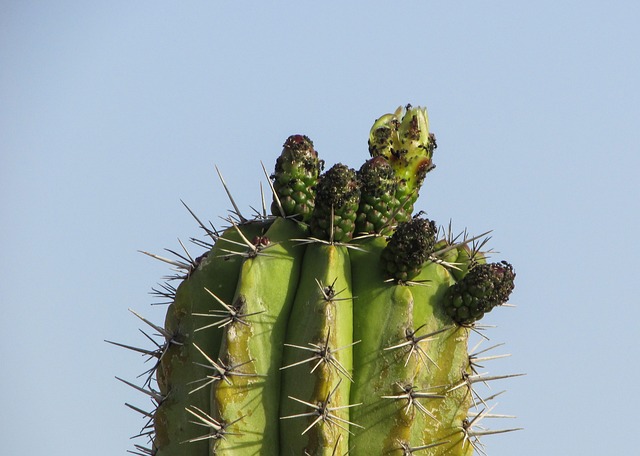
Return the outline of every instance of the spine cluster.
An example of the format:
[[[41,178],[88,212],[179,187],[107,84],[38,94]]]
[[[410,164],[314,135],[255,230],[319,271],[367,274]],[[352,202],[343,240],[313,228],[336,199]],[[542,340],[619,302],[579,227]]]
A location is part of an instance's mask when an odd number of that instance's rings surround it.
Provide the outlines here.
[[[297,135],[287,138],[270,182],[274,192],[271,213],[250,221],[238,214],[221,233],[196,219],[212,242],[197,241],[208,252],[195,260],[186,252],[175,261],[156,256],[181,270],[179,286],[164,285],[154,292],[170,301],[162,327],[136,315],[162,337],[151,351],[116,343],[156,360],[141,386],[124,382],[149,395],[155,407],[150,411],[131,405],[150,421],[140,434],[149,442],[135,446],[134,454],[159,456],[256,455],[408,455],[413,454],[467,456],[485,451],[478,437],[514,429],[487,430],[478,423],[491,414],[490,397],[482,397],[474,385],[508,377],[478,373],[479,362],[502,356],[479,356],[490,349],[469,353],[469,336],[483,328],[477,322],[493,308],[505,304],[514,287],[515,272],[509,262],[489,263],[477,238],[455,237],[412,209],[431,163],[435,143],[424,109],[407,106],[374,122],[369,139],[370,158],[356,171],[340,163],[325,171],[309,137]]]

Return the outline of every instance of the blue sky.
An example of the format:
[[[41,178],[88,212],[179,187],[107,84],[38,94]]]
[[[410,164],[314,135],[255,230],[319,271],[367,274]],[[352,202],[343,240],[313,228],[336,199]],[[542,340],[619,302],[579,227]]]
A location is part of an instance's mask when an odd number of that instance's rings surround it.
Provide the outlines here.
[[[490,366],[493,373],[528,373],[493,387],[506,390],[495,412],[518,415],[509,424],[526,430],[484,439],[488,455],[629,454],[636,420],[640,316],[637,291],[639,203],[640,39],[638,2],[544,1],[532,2],[331,2],[220,2],[116,1],[0,2],[0,278],[0,319],[3,323],[0,388],[6,394],[0,413],[0,454],[123,455],[143,422],[122,403],[146,404],[145,399],[114,379],[115,375],[131,379],[144,369],[138,356],[105,344],[102,339],[143,344],[138,322],[126,309],[133,308],[159,323],[164,312],[147,293],[169,269],[138,253],[139,248],[159,253],[201,233],[180,202],[181,198],[202,218],[217,222],[229,207],[214,170],[219,166],[242,208],[259,205],[260,160],[270,170],[286,136],[297,132],[309,135],[325,162],[358,167],[367,156],[366,141],[372,120],[402,104],[426,105],[438,140],[435,171],[430,174],[417,207],[438,222],[477,234],[493,228],[491,246],[514,264],[518,275],[513,307],[490,314],[491,340],[513,355]]]

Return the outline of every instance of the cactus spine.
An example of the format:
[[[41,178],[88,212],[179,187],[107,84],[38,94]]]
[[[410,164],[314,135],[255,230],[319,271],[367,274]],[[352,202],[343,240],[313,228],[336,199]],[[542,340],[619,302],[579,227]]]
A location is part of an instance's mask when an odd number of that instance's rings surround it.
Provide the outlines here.
[[[296,134],[287,139],[269,182],[274,193],[270,211],[250,221],[240,215],[233,200],[236,218],[229,218],[230,226],[220,233],[198,222],[214,243],[196,242],[209,250],[194,261],[188,253],[168,262],[185,272],[177,289],[167,284],[156,293],[171,300],[162,328],[140,317],[164,337],[153,351],[117,344],[157,359],[142,387],[124,382],[148,394],[156,406],[152,412],[130,406],[151,420],[141,435],[150,437],[147,445],[137,445],[134,454],[167,456],[248,455],[395,455],[470,456],[475,451],[485,454],[478,437],[515,429],[488,430],[477,425],[484,417],[494,416],[473,385],[507,377],[478,373],[478,361],[501,357],[469,354],[469,335],[482,329],[477,322],[488,312],[506,302],[514,286],[515,273],[509,262],[488,263],[479,238],[444,236],[433,221],[411,212],[431,164],[436,138],[429,132],[426,109],[408,106],[376,119],[368,139],[371,157],[356,171],[340,163],[323,172],[323,164],[308,137]]]

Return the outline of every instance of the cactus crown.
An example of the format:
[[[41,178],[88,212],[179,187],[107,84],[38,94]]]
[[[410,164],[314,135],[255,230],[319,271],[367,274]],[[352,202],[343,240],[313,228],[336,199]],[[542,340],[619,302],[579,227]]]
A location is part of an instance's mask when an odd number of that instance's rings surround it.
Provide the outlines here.
[[[491,408],[475,386],[508,377],[478,374],[478,361],[501,357],[468,353],[468,337],[481,317],[507,300],[514,287],[515,272],[509,262],[486,263],[484,244],[466,236],[440,238],[436,222],[411,212],[431,162],[435,144],[425,109],[407,106],[377,119],[368,138],[371,157],[357,172],[340,162],[322,173],[324,166],[308,137],[294,134],[286,140],[270,180],[274,193],[270,217],[265,209],[253,221],[242,216],[232,199],[235,215],[227,229],[214,231],[194,217],[213,242],[193,241],[209,250],[195,260],[186,251],[173,261],[151,254],[181,270],[179,286],[164,285],[154,292],[169,301],[164,326],[156,325],[135,314],[161,336],[151,351],[116,343],[156,360],[141,386],[122,380],[151,397],[156,407],[151,412],[131,406],[151,421],[140,435],[151,437],[147,445],[137,445],[132,453],[145,456],[278,455],[392,455],[469,456],[475,451],[485,454],[478,437],[515,429],[488,430],[477,426]]]

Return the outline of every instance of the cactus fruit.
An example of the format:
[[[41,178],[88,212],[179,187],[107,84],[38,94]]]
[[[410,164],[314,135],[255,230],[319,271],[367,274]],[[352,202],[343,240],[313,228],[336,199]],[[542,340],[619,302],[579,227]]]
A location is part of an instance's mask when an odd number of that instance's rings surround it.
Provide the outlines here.
[[[315,205],[315,194],[314,189],[323,166],[323,162],[319,160],[312,142],[308,137],[301,135],[292,135],[286,140],[281,154],[276,161],[275,171],[272,175],[275,198],[272,205],[272,213],[293,217],[305,222],[309,221]]]
[[[348,242],[353,237],[360,198],[360,189],[355,171],[342,164],[338,163],[321,175],[318,181],[315,207],[310,220],[310,233],[317,238],[339,242]]]
[[[150,439],[130,452],[134,454],[163,456],[252,455],[396,455],[469,456],[475,452],[486,454],[478,437],[515,429],[488,430],[477,425],[484,417],[495,417],[487,403],[496,397],[482,398],[475,385],[513,376],[478,373],[479,363],[505,355],[479,356],[489,349],[469,354],[469,336],[483,329],[477,322],[495,307],[505,304],[514,287],[515,272],[509,262],[488,263],[482,236],[457,238],[421,213],[412,214],[417,195],[432,164],[435,139],[428,129],[426,109],[407,106],[376,120],[369,136],[370,157],[357,172],[340,163],[325,171],[310,139],[298,134],[287,139],[269,181],[273,191],[272,216],[264,212],[252,221],[242,216],[232,199],[235,212],[221,233],[196,219],[212,242],[193,241],[208,251],[194,260],[187,252],[174,260],[152,255],[182,270],[177,288],[167,284],[154,292],[170,301],[162,327],[135,313],[162,338],[151,351],[117,343],[156,360],[141,386],[122,380],[151,397],[153,411],[131,406],[149,421],[139,436]]]
[[[401,208],[396,193],[398,184],[395,177],[395,173],[386,159],[380,155],[370,159],[363,164],[358,173],[361,189],[361,195],[356,224],[356,233],[362,234],[375,233],[386,233],[391,227],[398,212]]]
[[[435,167],[432,162],[433,151],[437,147],[434,135],[429,132],[429,124],[426,109],[407,105],[406,108],[400,107],[392,114],[386,114],[376,120],[370,132],[369,145],[369,150],[372,157],[382,156],[387,159],[396,173],[397,187],[396,196],[401,203],[402,209],[396,217],[396,221],[405,221],[410,217],[414,204],[418,197],[419,190],[427,173]]]

